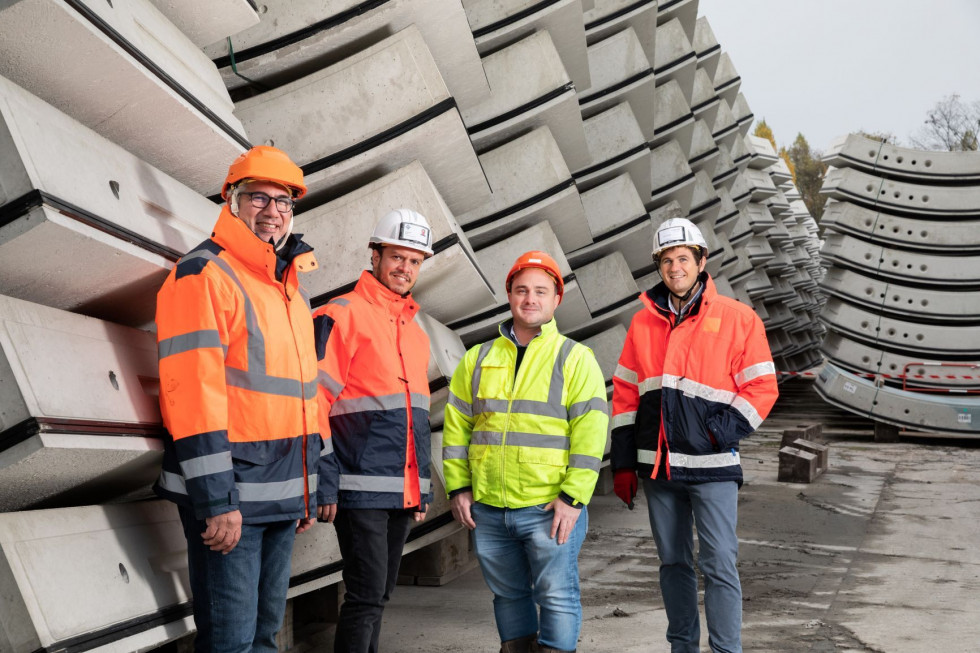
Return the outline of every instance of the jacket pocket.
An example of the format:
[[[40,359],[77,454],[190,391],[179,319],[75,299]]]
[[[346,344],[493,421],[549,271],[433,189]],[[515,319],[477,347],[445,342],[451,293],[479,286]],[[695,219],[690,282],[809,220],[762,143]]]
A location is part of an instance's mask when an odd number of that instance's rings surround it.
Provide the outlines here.
[[[519,468],[519,481],[523,501],[530,501],[539,500],[543,502],[549,501],[557,496],[567,468],[568,454],[566,450],[532,447],[520,447],[518,452]]]

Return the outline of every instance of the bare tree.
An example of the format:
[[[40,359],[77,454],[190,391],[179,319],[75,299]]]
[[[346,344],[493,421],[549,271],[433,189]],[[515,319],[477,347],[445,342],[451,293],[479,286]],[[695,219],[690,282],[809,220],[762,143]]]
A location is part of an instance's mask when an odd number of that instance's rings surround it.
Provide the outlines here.
[[[980,101],[969,103],[963,101],[957,93],[941,99],[928,114],[923,126],[910,138],[911,145],[917,149],[947,151],[974,151],[978,149],[978,133],[980,133]]]

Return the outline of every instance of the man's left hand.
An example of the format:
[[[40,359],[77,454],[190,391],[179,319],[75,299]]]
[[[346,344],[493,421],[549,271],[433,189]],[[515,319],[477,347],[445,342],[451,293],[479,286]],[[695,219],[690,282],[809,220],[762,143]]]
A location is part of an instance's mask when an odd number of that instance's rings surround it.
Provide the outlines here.
[[[582,510],[570,506],[559,498],[556,498],[545,507],[545,510],[554,511],[554,514],[550,536],[551,538],[555,538],[557,533],[557,544],[561,545],[567,542],[569,535],[573,529]]]
[[[313,524],[315,520],[312,518],[301,518],[297,520],[296,534],[300,534],[304,532],[310,528]]]
[[[416,522],[420,522],[424,520],[427,514],[428,504],[424,504],[421,510],[414,513],[413,517]]]

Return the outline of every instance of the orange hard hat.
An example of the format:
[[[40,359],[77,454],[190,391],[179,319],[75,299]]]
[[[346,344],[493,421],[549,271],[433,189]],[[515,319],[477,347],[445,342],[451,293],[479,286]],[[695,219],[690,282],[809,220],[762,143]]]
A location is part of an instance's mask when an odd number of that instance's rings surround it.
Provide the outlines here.
[[[556,261],[551,256],[541,251],[533,250],[524,253],[517,259],[507,275],[506,282],[506,290],[510,292],[511,284],[513,277],[519,272],[525,269],[532,268],[537,268],[545,271],[554,279],[557,289],[557,293],[560,298],[563,294],[564,286],[561,271]]]
[[[303,180],[303,172],[283,151],[271,146],[260,145],[254,147],[238,156],[229,167],[228,174],[221,189],[221,197],[227,201],[229,189],[242,180],[251,179],[268,181],[282,185],[292,190],[294,198],[298,199],[304,196],[307,190]]]

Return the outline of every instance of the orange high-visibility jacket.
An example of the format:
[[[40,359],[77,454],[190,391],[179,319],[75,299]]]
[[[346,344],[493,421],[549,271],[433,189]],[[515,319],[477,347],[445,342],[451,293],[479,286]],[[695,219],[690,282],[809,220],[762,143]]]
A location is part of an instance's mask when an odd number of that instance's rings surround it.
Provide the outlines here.
[[[384,286],[368,271],[363,272],[353,291],[336,298],[313,313],[320,371],[320,427],[325,439],[325,452],[333,451],[321,459],[318,503],[337,503],[342,508],[402,509],[419,507],[430,502],[430,439],[429,414],[430,398],[428,382],[429,338],[414,319],[419,307],[410,294],[403,297]]]
[[[643,476],[685,481],[743,481],[737,442],[755,430],[768,414],[778,395],[775,370],[762,321],[749,306],[718,294],[708,274],[702,273],[703,292],[686,317],[677,326],[667,304],[668,291],[662,282],[640,296],[645,307],[634,315],[614,378],[611,462],[612,469],[637,469]]]
[[[272,246],[257,237],[225,206],[209,239],[180,259],[158,293],[156,314],[160,376],[160,400],[164,423],[171,436],[165,443],[163,470],[154,490],[161,496],[193,508],[199,519],[239,509],[246,524],[310,517],[315,507],[316,471],[322,445],[318,430],[316,391],[317,371],[312,317],[308,299],[296,276],[317,266],[311,248],[294,235],[286,246],[292,259],[279,282],[275,275],[277,258]]]

